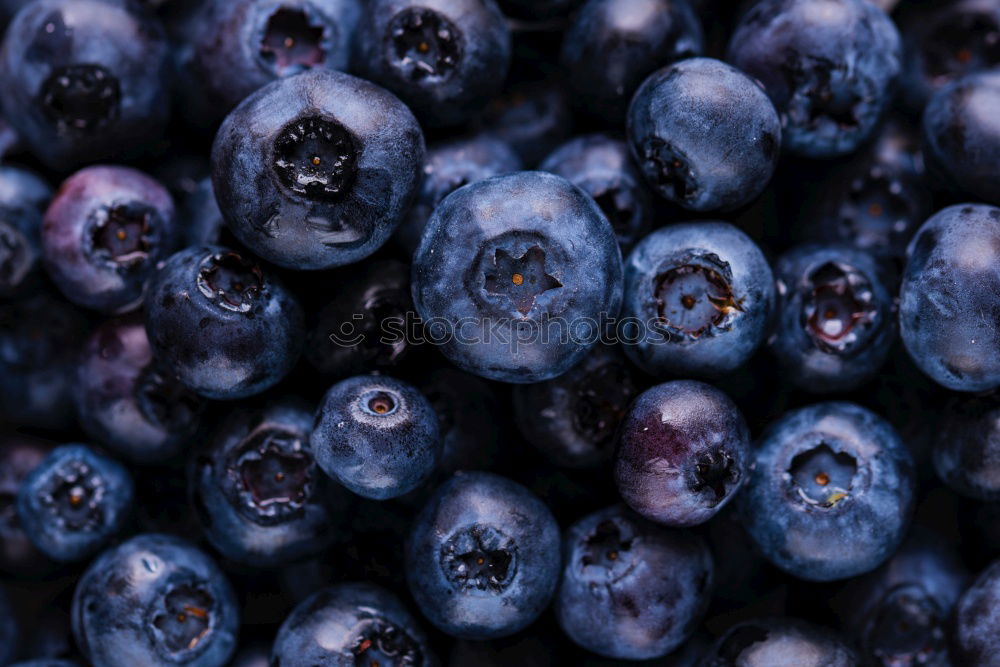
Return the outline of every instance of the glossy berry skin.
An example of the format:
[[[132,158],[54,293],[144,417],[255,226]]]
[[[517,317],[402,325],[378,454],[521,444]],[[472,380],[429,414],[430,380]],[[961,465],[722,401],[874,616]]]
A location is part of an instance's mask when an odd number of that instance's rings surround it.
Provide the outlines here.
[[[120,531],[128,517],[134,497],[134,486],[128,470],[118,462],[102,455],[85,445],[66,445],[54,449],[25,479],[17,494],[17,511],[24,532],[37,548],[56,561],[69,562],[82,560],[95,553]]]
[[[902,339],[912,359],[920,369],[939,384],[956,391],[984,391],[1000,386],[1000,335],[991,317],[984,317],[984,313],[995,313],[1000,306],[1000,208],[981,204],[963,204],[948,207],[935,214],[923,224],[912,241],[900,291],[899,321]]]
[[[319,591],[299,603],[281,625],[272,650],[271,664],[282,667],[312,667],[316,665],[403,665],[417,667],[432,667],[439,664],[431,649],[427,637],[414,618],[394,595],[379,586],[366,583],[339,583]]]
[[[79,649],[94,667],[159,666],[223,667],[234,651],[239,623],[239,610],[234,593],[224,574],[211,558],[182,538],[146,532],[104,552],[92,563],[77,584],[72,607],[73,632]]]
[[[80,170],[64,181],[45,214],[42,229],[42,243],[46,268],[55,283],[69,300],[81,306],[107,313],[124,313],[141,305],[148,279],[155,272],[157,263],[170,255],[179,243],[174,204],[169,192],[156,181],[135,169],[113,166],[95,166]]]
[[[990,665],[994,663],[1000,649],[1000,639],[995,631],[995,620],[1000,612],[1000,562],[995,561],[981,573],[971,587],[963,593],[956,606],[953,619],[952,650],[952,658],[956,664],[979,665]]]
[[[591,198],[564,179],[544,172],[522,172],[473,183],[452,193],[438,206],[427,226],[413,262],[413,293],[416,309],[425,322],[437,317],[452,335],[442,338],[441,352],[463,370],[491,379],[516,383],[538,382],[560,375],[580,360],[596,341],[600,315],[615,316],[621,304],[621,255],[611,226]],[[567,336],[541,334],[557,317],[570,324],[583,319],[584,329]]]
[[[245,99],[222,123],[212,147],[213,182],[218,204],[233,235],[263,259],[291,269],[326,269],[359,261],[385,243],[404,215],[417,188],[424,151],[423,135],[413,115],[395,96],[369,82],[331,70],[315,69],[270,83]]]
[[[700,663],[701,667],[773,667],[777,665],[794,665],[798,667],[855,667],[861,663],[853,648],[841,637],[829,629],[791,618],[761,618],[735,624],[718,640]]]
[[[891,100],[892,88],[901,68],[901,47],[899,34],[889,17],[874,5],[862,0],[767,0],[754,5],[739,22],[729,43],[727,60],[763,85],[782,118],[782,143],[789,153],[810,158],[831,158],[852,152],[871,135]]]
[[[775,291],[771,269],[760,248],[744,233],[726,222],[684,222],[659,229],[643,239],[630,253],[625,263],[625,285],[623,317],[637,318],[642,330],[623,346],[631,360],[649,374],[696,377],[718,377],[733,371],[747,361],[764,339],[774,305]]]
[[[216,429],[192,462],[192,485],[195,512],[210,543],[228,559],[256,567],[272,567],[320,553],[336,536],[336,513],[346,502],[345,494],[335,495],[336,490],[317,465],[309,447],[313,416],[310,408],[290,398],[255,409],[247,407],[232,412]]]
[[[614,465],[615,482],[625,502],[644,517],[662,524],[679,527],[699,524],[708,520],[729,501],[746,480],[751,456],[749,430],[739,409],[724,393],[710,385],[695,381],[680,380],[657,385],[639,395],[629,408],[619,428]]]
[[[38,281],[41,263],[41,229],[42,215],[52,195],[51,187],[31,171],[16,167],[0,166],[0,299],[22,296]]]
[[[178,383],[167,369],[161,367],[155,362],[142,318],[136,314],[106,322],[91,335],[82,351],[74,388],[74,396],[80,425],[88,435],[130,461],[141,464],[164,462],[183,450],[197,432],[205,401]]]
[[[367,5],[359,28],[355,66],[361,76],[383,86],[400,97],[425,124],[433,126],[455,125],[466,121],[500,91],[510,62],[510,35],[503,16],[493,0],[371,0]]]
[[[212,0],[203,4],[185,26],[185,37],[176,54],[181,75],[180,91],[185,105],[184,114],[205,125],[217,123],[245,97],[272,81],[314,68],[347,71],[354,39],[363,4],[357,0]]]
[[[995,393],[978,396],[955,396],[944,407],[932,437],[932,457],[938,476],[954,490],[964,496],[987,502],[1000,501],[1000,397]]]
[[[492,177],[520,171],[522,167],[521,159],[511,147],[501,140],[489,135],[478,134],[468,138],[451,140],[429,148],[424,161],[422,183],[414,203],[395,235],[396,242],[411,256],[418,246],[424,229],[436,206],[450,193],[462,186]]]
[[[5,119],[13,125],[36,157],[51,169],[64,171],[84,163],[135,154],[158,138],[165,124],[170,107],[168,83],[169,58],[167,41],[159,22],[133,3],[122,0],[45,0],[29,4],[13,19],[0,53],[0,82],[5,92],[2,104]]]
[[[613,227],[622,252],[626,252],[653,227],[655,215],[654,203],[639,171],[633,163],[626,143],[604,134],[595,134],[576,138],[560,146],[543,161],[539,169],[561,176],[583,190],[593,198]]]
[[[924,152],[930,174],[943,183],[978,200],[1000,206],[1000,194],[996,185],[1000,175],[1000,128],[996,127],[995,116],[1000,100],[1000,72],[988,71],[968,75],[949,84],[937,92],[927,105],[923,117]]]
[[[145,318],[147,334],[155,356],[186,387],[207,398],[224,399],[243,398],[263,391],[278,382],[294,365],[299,355],[304,335],[303,313],[296,299],[275,276],[249,255],[217,246],[202,246],[187,249],[173,255],[163,264],[151,283],[146,301]]]
[[[627,116],[628,137],[632,153],[649,186],[661,196],[688,210],[699,211],[722,211],[736,209],[753,200],[764,190],[774,171],[780,152],[782,132],[778,114],[767,95],[758,83],[730,65],[708,58],[690,58],[656,71],[643,82],[632,99]]]
[[[896,325],[893,293],[884,270],[870,254],[846,246],[808,244],[794,248],[779,258],[774,267],[778,287],[777,321],[768,345],[782,368],[783,377],[798,388],[817,393],[848,391],[861,385],[878,374],[896,338]]]
[[[746,487],[740,497],[744,526],[765,557],[781,569],[797,577],[812,581],[830,581],[856,576],[874,569],[894,552],[903,539],[914,502],[914,467],[910,453],[890,424],[865,408],[846,402],[826,402],[791,411],[770,426],[761,439]]]
[[[310,442],[315,460],[325,473],[353,492],[364,497],[382,500],[407,493],[426,481],[433,472],[441,456],[441,442],[438,419],[427,399],[413,386],[401,381],[381,376],[359,376],[341,381],[329,389],[317,411]]]
[[[520,484],[490,473],[469,472],[457,474],[441,486],[413,522],[405,554],[405,569],[410,590],[423,614],[440,630],[455,637],[480,640],[511,635],[526,627],[540,615],[552,598],[558,582],[560,565],[559,529],[549,509],[535,496]]]
[[[23,436],[3,434],[0,438],[0,571],[15,575],[44,573],[51,563],[33,544],[25,533],[16,508],[17,494],[27,475],[41,463],[52,448],[47,442]]]
[[[554,607],[560,625],[573,641],[588,650],[610,658],[638,660],[660,657],[673,650],[690,636],[709,602],[713,578],[713,564],[710,551],[701,538],[689,533],[664,529],[640,518],[622,506],[615,506],[590,514],[568,528],[563,539],[565,562]]]

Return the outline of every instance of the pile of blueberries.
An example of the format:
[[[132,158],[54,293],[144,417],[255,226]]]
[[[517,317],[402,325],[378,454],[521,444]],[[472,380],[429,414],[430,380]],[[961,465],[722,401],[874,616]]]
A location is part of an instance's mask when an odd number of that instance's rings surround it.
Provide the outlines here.
[[[673,667],[1000,667],[1000,0],[0,0],[0,415],[0,666],[39,667],[592,667],[639,664]]]

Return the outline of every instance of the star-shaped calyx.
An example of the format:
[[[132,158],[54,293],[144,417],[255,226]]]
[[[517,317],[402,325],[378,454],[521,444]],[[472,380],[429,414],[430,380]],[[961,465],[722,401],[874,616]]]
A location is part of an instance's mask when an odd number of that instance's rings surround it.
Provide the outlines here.
[[[514,257],[502,249],[496,249],[493,266],[485,273],[485,291],[491,295],[506,296],[518,311],[523,315],[527,315],[534,305],[536,298],[544,292],[562,287],[562,284],[545,270],[545,253],[538,245],[530,247],[521,257]]]

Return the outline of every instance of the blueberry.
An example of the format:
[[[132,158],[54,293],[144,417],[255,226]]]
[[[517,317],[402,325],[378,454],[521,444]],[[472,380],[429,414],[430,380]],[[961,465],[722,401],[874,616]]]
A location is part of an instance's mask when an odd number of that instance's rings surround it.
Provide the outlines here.
[[[1000,357],[995,353],[1000,345],[1000,332],[995,325],[1000,309],[1000,208],[978,204],[962,204],[948,207],[935,214],[922,225],[911,243],[900,292],[899,320],[901,337],[912,359],[920,369],[938,383],[950,389],[960,391],[984,391],[1000,386]]]
[[[761,618],[737,623],[718,639],[710,652],[701,663],[701,667],[774,667],[778,665],[794,665],[798,667],[855,667],[861,663],[856,653],[845,640],[831,630],[793,618]]]
[[[863,251],[840,245],[810,244],[796,247],[779,258],[774,267],[778,287],[777,320],[769,345],[788,380],[798,388],[817,393],[845,391],[858,387],[878,374],[895,341],[896,329],[893,292],[884,272],[874,258]]]
[[[402,667],[431,667],[438,664],[424,632],[399,600],[386,590],[370,583],[340,583],[318,591],[300,603],[281,625],[273,647],[271,664],[275,667],[313,667],[317,665],[398,665]]]
[[[215,124],[245,97],[274,80],[314,68],[324,68],[347,71],[363,4],[358,0],[284,0],[277,2],[262,0],[210,0],[203,3],[184,27],[184,39],[177,52],[182,84],[179,88],[187,116],[204,125]]]
[[[952,658],[955,664],[972,665],[993,665],[1000,651],[1000,637],[996,632],[996,620],[1000,606],[1000,561],[995,561],[985,569],[959,599],[953,615]]]
[[[91,335],[82,352],[74,389],[78,417],[82,427],[87,434],[129,460],[141,464],[159,463],[167,460],[182,451],[196,433],[204,406],[203,400],[177,382],[168,370],[155,362],[142,318],[136,314],[105,323]]]
[[[294,366],[300,351],[304,334],[303,314],[297,300],[273,274],[248,255],[218,246],[201,246],[187,249],[171,256],[162,266],[151,282],[147,299],[145,317],[147,334],[157,360],[172,371],[182,384],[205,397],[220,399],[242,398],[261,392],[278,382]]]
[[[520,156],[525,167],[534,167],[571,134],[573,121],[568,95],[557,78],[549,81],[516,83],[498,97],[494,98],[484,111],[477,124],[480,131],[492,135],[510,145]]]
[[[28,474],[42,462],[51,449],[47,442],[24,436],[3,434],[0,438],[0,571],[17,575],[44,573],[49,564],[45,556],[32,544],[25,532],[17,512],[17,494]]]
[[[671,526],[689,526],[705,522],[727,503],[744,482],[750,461],[750,437],[748,428],[738,408],[723,392],[705,383],[681,380],[660,384],[640,394],[629,408],[620,425],[614,464],[614,478],[621,496],[630,507],[648,519]]]
[[[576,467],[596,466],[609,463],[613,454],[616,432],[632,400],[639,391],[639,379],[618,349],[599,345],[578,364],[559,377],[540,383],[514,386],[513,393],[514,418],[525,437],[557,465]]]
[[[438,489],[413,523],[406,550],[405,569],[410,590],[424,615],[440,630],[455,637],[481,640],[514,634],[534,621],[549,603],[557,587],[560,565],[559,529],[550,511],[538,498],[521,485],[491,473],[458,473]]]
[[[317,411],[310,445],[317,463],[324,472],[358,495],[379,500],[395,497],[409,492],[427,480],[433,472],[441,456],[441,442],[437,417],[427,399],[412,385],[385,376],[359,376],[341,381],[329,389]]]
[[[934,465],[940,478],[959,494],[982,501],[1000,501],[1000,395],[992,393],[979,396],[957,396],[950,399],[941,412],[941,417],[932,435],[932,453]]]
[[[596,134],[579,137],[560,146],[543,161],[539,168],[565,178],[591,196],[611,223],[623,253],[627,251],[653,227],[655,214],[654,203],[639,171],[633,163],[626,143],[604,134]]]
[[[453,125],[466,121],[500,91],[510,62],[510,36],[503,16],[493,0],[369,0],[358,32],[356,67],[361,75],[389,89],[407,103],[424,123],[434,126]]]
[[[880,9],[864,0],[764,0],[753,5],[738,23],[730,41],[727,60],[763,84],[781,116],[783,145],[790,153],[811,158],[830,158],[852,152],[872,134],[890,101],[894,83],[901,68],[900,37],[893,23]]]
[[[39,0],[24,7],[14,18],[0,50],[0,82],[5,92],[2,103],[5,116],[27,143],[35,157],[52,169],[66,170],[82,163],[136,154],[156,140],[164,129],[170,107],[168,86],[169,58],[166,37],[158,21],[127,0]]]
[[[642,240],[630,253],[625,264],[625,290],[623,316],[637,320],[640,330],[635,340],[625,341],[624,349],[631,360],[648,373],[703,377],[718,377],[733,371],[749,359],[765,337],[775,297],[774,280],[768,263],[760,249],[745,233],[725,222],[693,222],[672,225],[655,231]]]
[[[661,528],[638,517],[622,507],[616,506],[593,513],[571,525],[562,539],[566,559],[555,603],[555,610],[560,626],[580,646],[604,656],[626,660],[648,659],[662,656],[676,648],[690,636],[708,604],[713,576],[712,556],[701,538],[688,533]]]
[[[82,560],[98,551],[123,528],[133,502],[134,486],[128,470],[118,462],[102,455],[85,445],[64,445],[53,450],[23,481],[17,494],[17,512],[24,532],[37,548],[55,561],[68,562]]]
[[[562,178],[541,172],[523,172],[466,185],[445,198],[429,221],[413,262],[413,293],[416,310],[427,323],[434,321],[445,329],[440,350],[460,368],[493,380],[521,383],[542,381],[563,373],[580,360],[597,339],[600,318],[617,315],[621,297],[621,258],[613,230],[591,198]],[[428,328],[428,335],[437,340],[441,329]]]
[[[51,189],[40,177],[22,168],[5,166],[0,168],[0,299],[14,297],[25,296],[32,284],[37,283],[41,256],[41,233],[42,215],[52,195]]]
[[[996,187],[1000,176],[1000,128],[996,127],[995,114],[1000,102],[1000,72],[988,71],[963,77],[940,89],[929,102],[923,114],[924,151],[929,173],[942,182],[979,200],[1000,206],[1000,190]]]
[[[316,69],[270,83],[245,99],[223,122],[212,147],[213,181],[218,204],[233,234],[262,258],[284,267],[296,269],[325,269],[359,261],[372,253],[387,240],[404,215],[417,188],[424,150],[423,135],[411,113],[395,96],[372,84],[335,71]]]
[[[271,567],[319,553],[335,539],[335,513],[346,499],[335,497],[333,486],[318,467],[309,446],[313,415],[308,407],[289,398],[258,409],[243,408],[235,410],[220,424],[193,461],[192,487],[197,514],[209,541],[227,558],[256,567]]]
[[[625,115],[629,101],[641,82],[656,69],[674,61],[701,55],[704,47],[701,25],[689,0],[589,0],[575,14],[564,35],[560,57],[560,61],[580,108],[609,122],[620,124]]]
[[[415,202],[396,233],[396,240],[408,254],[412,255],[419,244],[422,233],[435,207],[450,193],[462,186],[495,176],[521,171],[521,159],[508,144],[490,135],[478,134],[470,137],[448,141],[429,148],[423,165],[423,180]]]
[[[740,501],[746,529],[765,556],[780,568],[797,577],[813,581],[828,581],[855,576],[873,570],[894,552],[903,539],[914,501],[914,466],[910,453],[890,424],[865,408],[846,402],[826,402],[791,411],[767,428],[755,452],[756,459]]]
[[[81,306],[109,313],[121,313],[135,309],[141,304],[148,279],[155,270],[157,263],[170,255],[178,244],[179,236],[172,197],[163,186],[141,172],[127,167],[96,166],[83,169],[64,181],[45,214],[42,230],[42,243],[46,266],[55,283],[69,300]]]
[[[176,537],[158,534],[142,534],[106,551],[93,562],[77,583],[72,609],[73,629],[77,645],[93,667],[116,667],[189,665],[193,667],[223,667],[234,651],[239,620],[239,612],[233,591],[224,574],[210,558],[186,541]]]

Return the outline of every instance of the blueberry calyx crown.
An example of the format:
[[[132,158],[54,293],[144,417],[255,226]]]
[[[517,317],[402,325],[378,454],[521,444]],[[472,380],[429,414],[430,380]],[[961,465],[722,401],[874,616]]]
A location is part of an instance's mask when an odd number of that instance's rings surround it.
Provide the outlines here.
[[[673,336],[670,340],[696,340],[701,337],[728,330],[739,314],[743,312],[742,300],[735,297],[732,290],[729,266],[712,253],[701,257],[691,258],[677,264],[656,276],[653,287],[659,321]]]
[[[366,392],[360,399],[362,406],[368,413],[380,416],[387,416],[395,413],[399,406],[400,402],[398,397],[392,393],[384,390],[375,390],[377,391]]]
[[[534,306],[537,299],[542,293],[563,287],[561,282],[546,272],[545,260],[546,256],[545,252],[539,245],[533,245],[519,257],[515,257],[501,248],[496,249],[492,266],[488,266],[484,276],[484,288],[487,293],[496,296],[505,296],[522,316],[527,316]]]
[[[264,289],[264,278],[262,270],[256,263],[235,252],[227,251],[210,255],[203,260],[197,276],[197,284],[200,292],[208,299],[222,308],[237,312],[247,312],[251,310],[259,294]]]
[[[299,70],[311,68],[323,64],[326,57],[324,42],[326,30],[324,26],[313,21],[303,9],[280,7],[268,17],[258,52],[262,60],[280,77]]]
[[[281,129],[274,140],[272,166],[281,185],[290,191],[307,199],[324,202],[338,201],[349,191],[356,177],[359,148],[356,140],[349,130],[334,120],[317,116],[308,116],[290,122]]]
[[[656,184],[657,189],[665,196],[673,201],[682,202],[693,201],[699,190],[695,176],[689,165],[689,160],[680,150],[658,137],[649,137],[643,143],[642,154],[644,171]]]
[[[734,460],[730,454],[720,449],[706,452],[699,456],[695,463],[691,477],[688,481],[688,485],[692,491],[699,493],[706,492],[710,495],[710,505],[714,507],[724,500],[727,494],[727,489],[736,485],[740,480],[741,474]]]
[[[440,564],[445,577],[455,588],[464,591],[479,591],[493,593],[501,593],[511,584],[517,569],[517,547],[513,540],[492,526],[476,524],[457,531],[441,546]]]
[[[991,68],[1000,63],[1000,26],[991,15],[975,12],[956,12],[934,30],[924,42],[923,67],[926,74],[931,78],[935,85],[941,85],[951,78],[966,72],[978,71]]]
[[[55,125],[60,133],[92,133],[106,127],[119,117],[121,93],[118,80],[104,67],[91,64],[77,64],[54,68],[41,87],[40,95],[41,107],[46,118]]]
[[[151,614],[151,622],[147,626],[157,645],[174,659],[199,649],[213,630],[215,601],[204,582],[187,582],[170,585],[167,591],[155,601]]]
[[[874,325],[878,318],[878,314],[871,285],[867,278],[852,267],[834,262],[827,262],[814,270],[807,276],[807,289],[812,290],[804,303],[801,317],[803,325],[816,346],[825,352],[842,354],[850,352]]]
[[[812,129],[831,126],[840,131],[857,128],[860,124],[860,108],[865,102],[856,92],[846,68],[826,59],[798,54],[791,52],[785,68],[791,93],[786,114],[796,126]]]
[[[446,79],[456,70],[462,55],[461,33],[449,19],[434,10],[420,7],[411,7],[396,14],[389,22],[387,38],[387,57],[391,66],[398,70],[402,79],[417,82],[429,78]]]
[[[107,492],[106,480],[86,462],[78,459],[71,459],[64,462],[48,473],[39,491],[42,506],[46,509],[58,527],[73,532],[93,531],[100,527],[103,519],[100,507]]]
[[[602,449],[609,448],[613,443],[616,431],[627,410],[632,397],[636,392],[636,386],[626,366],[618,361],[613,361],[602,365],[590,373],[578,383],[574,395],[574,407],[571,412],[576,432],[584,436],[590,442]]]
[[[888,591],[872,613],[863,630],[863,642],[867,653],[873,656],[882,664],[935,664],[935,657],[947,655],[947,641],[944,629],[947,615],[920,584],[901,584]]]
[[[193,423],[196,415],[200,412],[201,401],[197,395],[150,364],[141,372],[135,386],[135,396],[139,408],[148,421],[173,430],[182,430]]]
[[[154,244],[153,233],[156,213],[153,208],[143,203],[133,201],[100,207],[93,212],[90,224],[91,248],[95,255],[120,267],[125,268],[137,266],[146,260]]]
[[[857,240],[862,247],[877,248],[888,245],[893,235],[901,236],[905,234],[912,218],[916,216],[916,203],[904,196],[902,184],[893,174],[880,165],[873,165],[869,170],[866,177],[852,180],[847,194],[839,209],[839,222],[844,239]]]
[[[833,508],[851,497],[858,468],[856,459],[848,453],[836,451],[824,441],[816,446],[801,452],[793,457],[788,472],[788,478],[796,497],[809,506],[825,509]]]
[[[227,491],[231,501],[247,517],[262,525],[271,525],[283,522],[300,515],[311,498],[317,475],[315,462],[305,445],[303,434],[276,424],[264,423],[253,430],[232,452],[226,462]]]
[[[25,236],[13,226],[0,221],[0,287],[13,287],[20,284],[31,268],[33,261],[33,253],[30,244]]]
[[[631,523],[615,517],[600,522],[583,540],[577,565],[581,578],[594,584],[611,584],[620,580],[634,569],[635,564],[632,555],[632,550],[638,537]]]
[[[353,630],[355,638],[352,649],[355,667],[376,667],[380,666],[407,667],[417,667],[423,664],[423,656],[419,645],[410,635],[397,625],[384,618],[372,615],[363,618]]]

